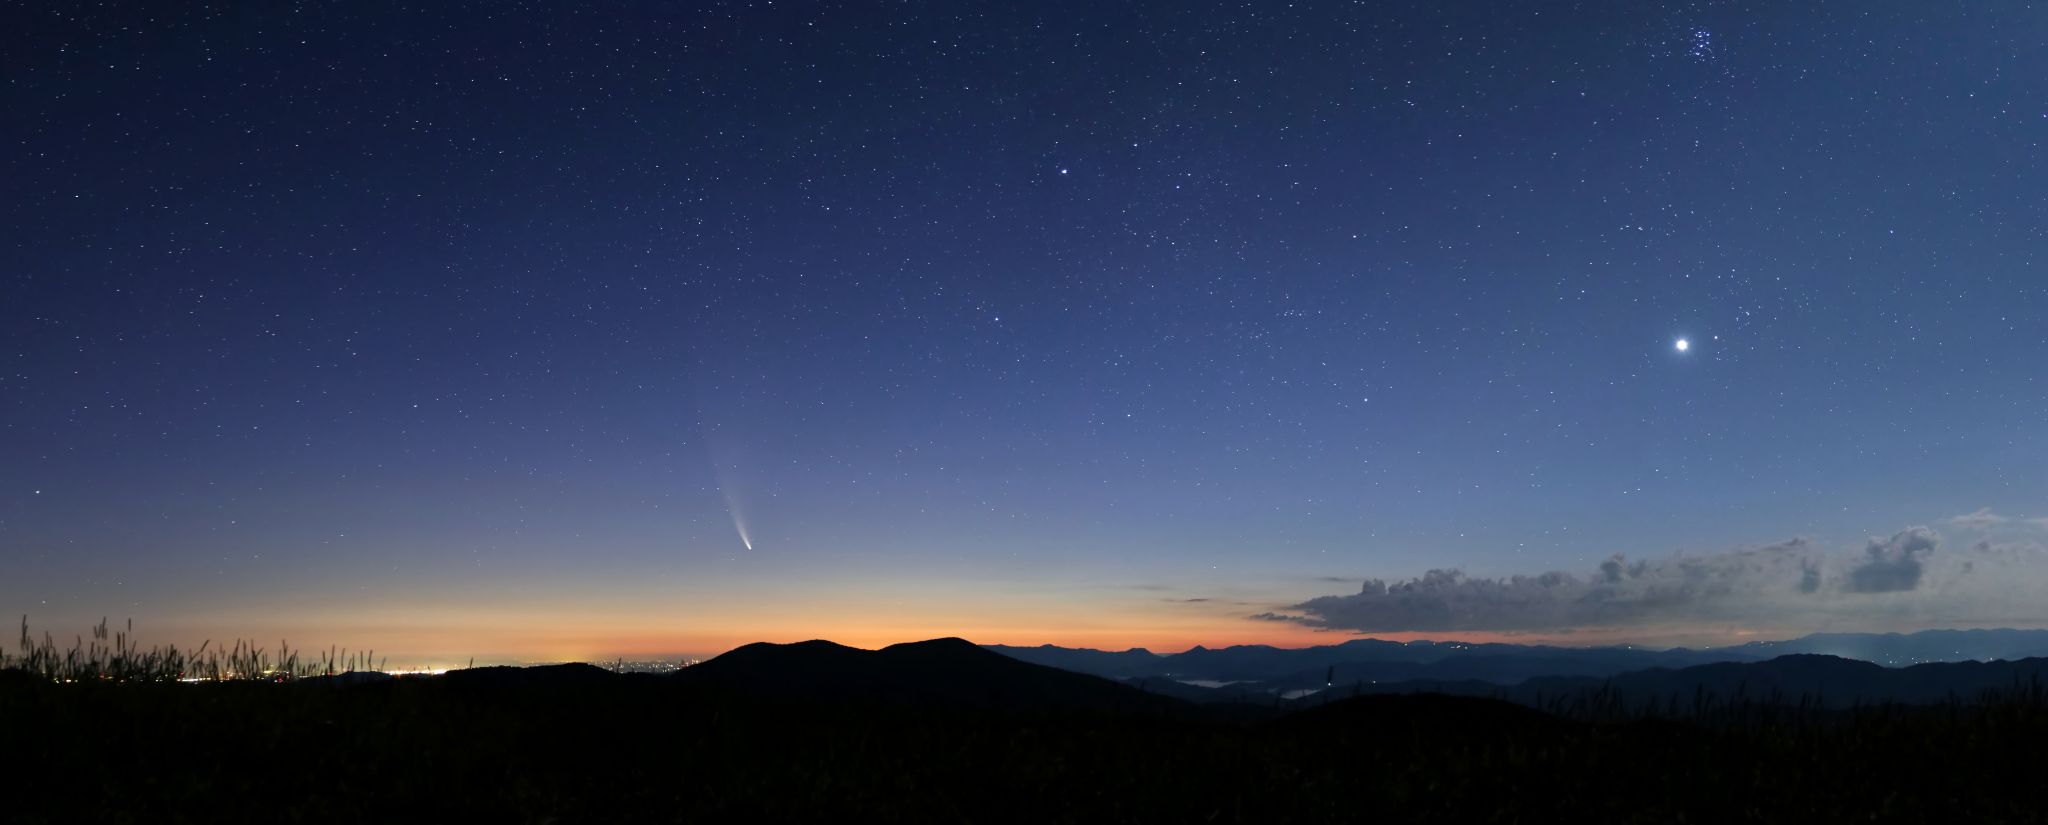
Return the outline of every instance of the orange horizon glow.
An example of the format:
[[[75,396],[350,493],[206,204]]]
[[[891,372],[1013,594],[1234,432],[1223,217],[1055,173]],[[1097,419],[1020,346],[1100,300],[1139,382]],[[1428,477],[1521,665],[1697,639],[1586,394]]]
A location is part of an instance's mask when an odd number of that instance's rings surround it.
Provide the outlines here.
[[[1590,646],[1712,647],[1770,638],[1790,638],[1812,630],[1742,627],[1642,627],[1534,632],[1464,631],[1359,634],[1249,618],[1300,595],[1280,592],[1263,601],[1247,596],[1192,600],[1118,589],[1014,590],[964,596],[961,589],[895,584],[848,592],[782,592],[778,603],[717,590],[661,600],[629,593],[610,601],[563,590],[510,594],[489,590],[401,594],[342,600],[247,601],[165,621],[138,614],[134,634],[142,645],[172,644],[188,650],[209,639],[215,646],[245,638],[274,651],[282,639],[301,652],[341,647],[375,653],[392,666],[442,665],[703,658],[756,642],[787,643],[821,639],[865,650],[942,637],[1022,647],[1046,645],[1118,651],[1141,647],[1160,654],[1243,645],[1297,648],[1332,645],[1355,639]],[[31,617],[33,634],[68,639],[99,621],[74,615]],[[509,609],[501,599],[519,595],[525,609]]]
[[[532,629],[481,628],[470,622],[402,627],[379,623],[335,622],[326,635],[301,625],[255,638],[259,646],[273,646],[284,640],[300,651],[329,649],[323,638],[356,642],[345,645],[350,651],[376,651],[393,666],[491,664],[642,659],[707,658],[756,641],[783,644],[820,639],[866,650],[950,636],[976,643],[1028,647],[1044,645],[1114,651],[1143,648],[1159,654],[1179,653],[1197,646],[1214,648],[1251,644],[1293,649],[1340,644],[1354,639],[1552,645],[1570,647],[1637,645],[1654,648],[1707,647],[1800,635],[1796,632],[1715,629],[1710,631],[1583,630],[1548,632],[1422,632],[1361,634],[1239,618],[1227,621],[1138,623],[1131,626],[1040,623],[1009,625],[971,622],[943,626],[914,621],[801,625],[710,630],[682,627],[620,629],[596,624],[541,625]],[[200,626],[181,626],[159,638],[137,627],[142,645],[169,642],[190,649],[203,637],[216,645],[237,637]]]

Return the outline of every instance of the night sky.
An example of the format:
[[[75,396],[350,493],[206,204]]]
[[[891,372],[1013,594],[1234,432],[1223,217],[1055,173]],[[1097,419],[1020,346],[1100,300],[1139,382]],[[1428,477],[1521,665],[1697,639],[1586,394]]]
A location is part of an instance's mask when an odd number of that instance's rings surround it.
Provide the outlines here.
[[[250,637],[378,648],[395,656],[539,659],[720,650],[745,641],[823,637],[866,646],[933,636],[1104,647],[1332,643],[1349,634],[1688,641],[1837,630],[2048,623],[2048,134],[2048,9],[2004,2],[1406,3],[16,3],[0,13],[0,609],[67,636],[104,616],[133,617],[146,640]]]

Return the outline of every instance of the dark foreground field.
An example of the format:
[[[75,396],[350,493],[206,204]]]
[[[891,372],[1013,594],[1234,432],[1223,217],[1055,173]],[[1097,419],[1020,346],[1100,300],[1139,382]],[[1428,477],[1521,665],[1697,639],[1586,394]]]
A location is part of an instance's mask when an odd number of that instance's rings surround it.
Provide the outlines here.
[[[1843,715],[1781,714],[1770,720],[1580,722],[1488,699],[1370,695],[1282,715],[1144,702],[1121,708],[1010,710],[945,701],[928,707],[873,698],[750,697],[725,686],[573,668],[354,684],[53,684],[18,673],[0,673],[0,751],[6,754],[4,820],[11,822],[425,821],[658,822],[825,820],[1100,822],[1308,821],[1633,822],[2039,821],[2048,711],[2037,699]]]

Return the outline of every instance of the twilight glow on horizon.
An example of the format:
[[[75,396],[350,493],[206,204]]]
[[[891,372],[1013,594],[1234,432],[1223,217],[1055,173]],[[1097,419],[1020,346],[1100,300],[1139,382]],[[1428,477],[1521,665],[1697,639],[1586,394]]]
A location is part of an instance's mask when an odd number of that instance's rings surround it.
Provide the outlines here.
[[[0,11],[0,181],[0,610],[61,637],[132,616],[145,643],[247,638],[380,649],[397,660],[539,660],[715,652],[748,642],[826,638],[867,647],[936,636],[1109,648],[1329,644],[1354,636],[1702,645],[1816,632],[2048,625],[2048,53],[2048,15],[2011,4],[1662,2],[1579,9],[1543,2],[1453,4],[1389,3],[381,4]]]

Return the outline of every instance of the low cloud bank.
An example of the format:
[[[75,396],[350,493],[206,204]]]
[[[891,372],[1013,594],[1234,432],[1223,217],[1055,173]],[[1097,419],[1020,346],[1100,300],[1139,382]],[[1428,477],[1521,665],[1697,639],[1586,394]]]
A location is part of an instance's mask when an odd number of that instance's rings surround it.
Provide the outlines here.
[[[1357,632],[1536,631],[1711,623],[1769,626],[1799,623],[1914,619],[1931,622],[2022,621],[2048,622],[2048,604],[2038,597],[2048,586],[2048,549],[2039,541],[1979,542],[1945,552],[1943,536],[1928,527],[1911,527],[1889,536],[1870,539],[1861,552],[1830,553],[1805,539],[1712,554],[1633,559],[1617,554],[1586,573],[1551,572],[1495,578],[1473,577],[1458,569],[1437,569],[1408,580],[1368,579],[1355,594],[1318,597],[1252,618]],[[1971,532],[2034,523],[1981,512],[1949,520],[1950,527]]]

